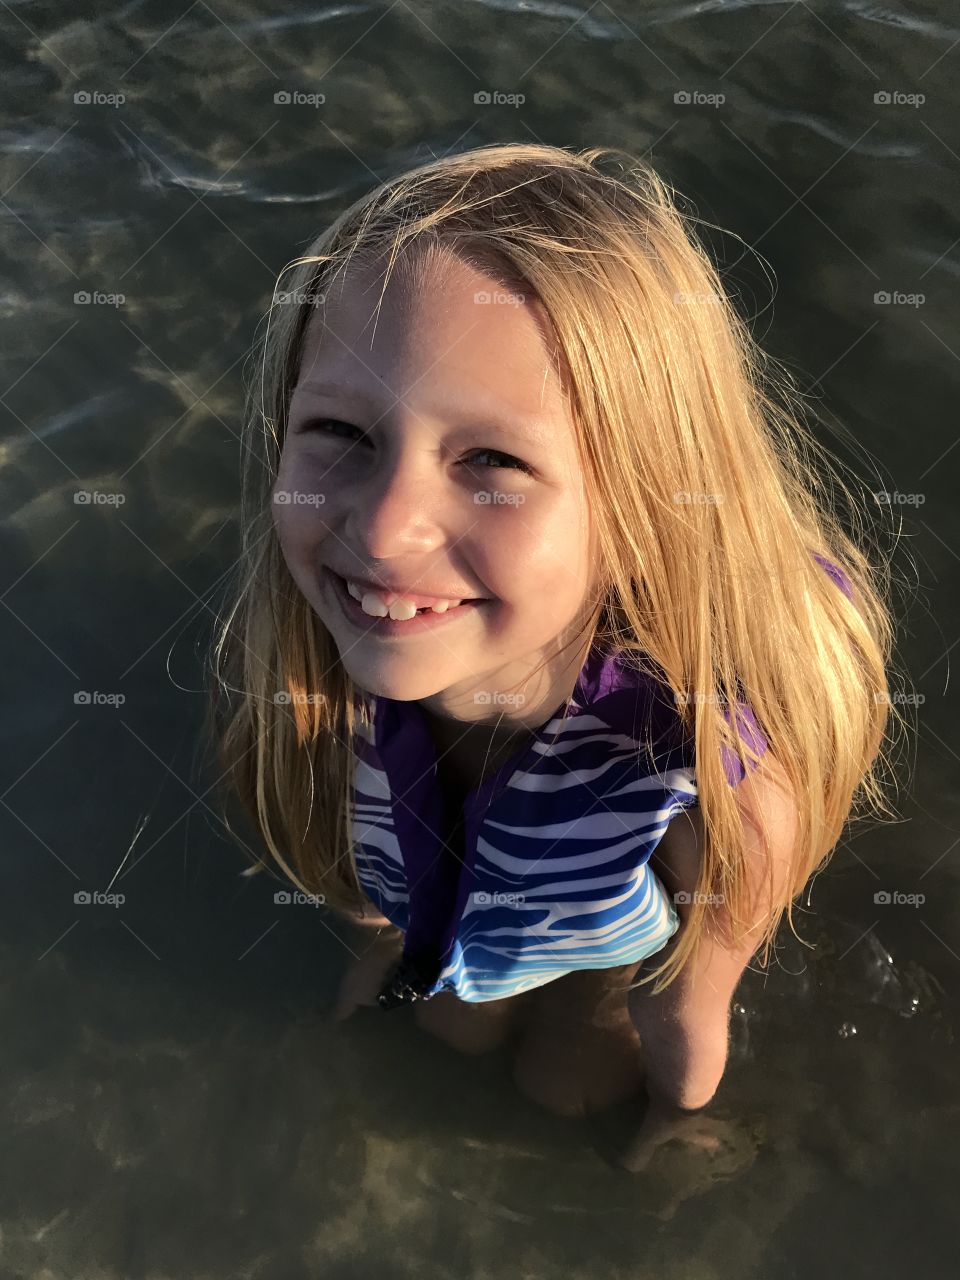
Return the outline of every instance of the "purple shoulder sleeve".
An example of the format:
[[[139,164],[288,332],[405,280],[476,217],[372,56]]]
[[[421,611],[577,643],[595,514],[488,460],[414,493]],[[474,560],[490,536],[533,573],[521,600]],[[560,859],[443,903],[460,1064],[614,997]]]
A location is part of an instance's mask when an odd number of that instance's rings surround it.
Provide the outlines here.
[[[760,729],[752,711],[746,703],[736,703],[737,715],[736,729],[739,735],[747,745],[760,756],[765,752],[769,744]],[[731,786],[736,786],[745,776],[744,768],[736,753],[729,746],[722,746],[721,755],[728,781]],[[724,714],[726,721],[731,723],[731,713],[728,709]],[[755,763],[747,761],[750,768],[756,768]]]
[[[766,751],[769,745],[760,729],[752,712],[746,703],[738,703],[737,731],[748,746],[760,755]],[[838,587],[848,598],[853,599],[852,585],[844,571],[826,557],[816,553],[814,557]],[[737,755],[731,748],[724,746],[722,750],[722,758],[728,781],[731,786],[736,786],[745,777],[745,771]],[[730,723],[731,713],[726,711],[724,717]],[[751,762],[747,762],[750,768],[757,767]]]
[[[825,557],[815,553],[814,558],[818,561],[839,588],[849,599],[853,599],[852,586],[847,576],[842,569]]]

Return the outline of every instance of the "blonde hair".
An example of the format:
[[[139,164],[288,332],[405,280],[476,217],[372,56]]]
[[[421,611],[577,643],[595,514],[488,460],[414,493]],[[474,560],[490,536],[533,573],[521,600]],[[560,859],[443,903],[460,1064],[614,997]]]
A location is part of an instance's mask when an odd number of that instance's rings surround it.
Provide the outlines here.
[[[539,300],[553,329],[598,535],[605,585],[592,636],[657,669],[694,744],[698,796],[706,835],[696,901],[668,961],[651,975],[661,990],[678,975],[704,927],[708,895],[720,894],[738,931],[747,899],[744,833],[721,753],[726,745],[746,767],[759,759],[725,720],[724,709],[746,700],[800,803],[799,832],[790,873],[791,900],[828,859],[857,806],[888,814],[877,768],[890,714],[902,719],[886,690],[892,642],[888,567],[874,568],[825,501],[826,488],[849,493],[802,419],[791,379],[760,351],[723,290],[718,274],[663,179],[635,157],[618,174],[602,170],[614,150],[506,143],[441,158],[390,179],[348,208],[286,272],[289,303],[274,306],[256,348],[258,373],[249,389],[243,440],[241,551],[230,602],[214,646],[208,725],[229,790],[239,797],[275,862],[301,889],[353,913],[367,901],[357,878],[349,815],[353,770],[352,734],[367,711],[328,634],[293,581],[280,551],[269,505],[313,301],[352,260],[405,265],[404,250],[448,248]],[[851,602],[813,557],[820,553],[841,566],[854,591]],[[768,950],[786,906],[792,927],[792,901],[774,913],[762,940]]]

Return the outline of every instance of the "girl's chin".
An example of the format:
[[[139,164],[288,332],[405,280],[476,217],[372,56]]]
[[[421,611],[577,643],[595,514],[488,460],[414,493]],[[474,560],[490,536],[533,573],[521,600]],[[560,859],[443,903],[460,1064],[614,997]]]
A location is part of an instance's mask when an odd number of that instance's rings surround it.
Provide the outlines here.
[[[422,701],[442,693],[453,683],[464,678],[460,673],[445,681],[434,663],[423,673],[394,670],[395,663],[365,665],[347,660],[342,663],[354,684],[368,694],[380,698],[403,702]]]

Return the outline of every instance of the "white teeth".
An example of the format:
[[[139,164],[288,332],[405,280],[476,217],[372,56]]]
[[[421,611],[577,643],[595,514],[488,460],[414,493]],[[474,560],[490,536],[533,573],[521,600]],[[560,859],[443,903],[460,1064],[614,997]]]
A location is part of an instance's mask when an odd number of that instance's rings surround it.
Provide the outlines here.
[[[398,598],[391,603],[387,611],[391,620],[408,620],[417,615],[417,608],[409,601]],[[378,608],[383,608],[382,603],[374,593],[370,593],[369,596],[365,596],[363,606],[366,611],[369,600],[375,602]],[[378,616],[384,616],[378,612]]]
[[[372,592],[363,593],[361,600],[361,606],[364,612],[372,616],[381,617],[387,616],[388,612],[387,608],[376,594]]]
[[[418,609],[410,602],[397,597],[388,608],[376,592],[363,589],[352,582],[347,581],[347,588],[350,595],[360,603],[364,612],[373,617],[389,617],[393,620],[408,620],[417,615]],[[431,607],[433,612],[442,613],[461,604],[462,600],[448,601],[444,600]]]

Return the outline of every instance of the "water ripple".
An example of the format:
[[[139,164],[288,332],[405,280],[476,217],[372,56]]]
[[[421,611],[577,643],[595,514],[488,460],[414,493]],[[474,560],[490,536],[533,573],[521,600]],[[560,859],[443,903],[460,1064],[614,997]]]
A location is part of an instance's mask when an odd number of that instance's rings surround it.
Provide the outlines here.
[[[846,9],[864,20],[918,33],[930,39],[955,41],[960,39],[960,29],[945,26],[902,10],[889,10],[863,0],[847,0]]]

